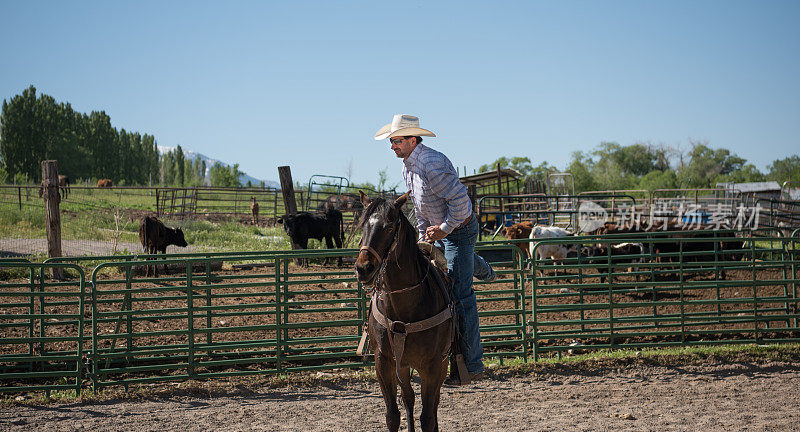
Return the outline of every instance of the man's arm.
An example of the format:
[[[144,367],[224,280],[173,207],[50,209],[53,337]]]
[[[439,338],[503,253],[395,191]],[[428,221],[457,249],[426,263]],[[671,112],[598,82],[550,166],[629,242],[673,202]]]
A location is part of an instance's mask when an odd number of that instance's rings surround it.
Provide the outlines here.
[[[416,211],[417,207],[416,208],[417,203],[414,203],[413,207],[412,205],[416,225],[418,232],[418,241],[426,241],[426,229],[431,225],[430,221],[429,221],[424,218]],[[403,179],[406,185],[407,190],[411,191],[413,189],[412,184],[410,180],[410,174],[405,166],[402,172]],[[412,202],[414,199],[414,193],[411,194]]]
[[[471,203],[467,194],[466,188],[459,180],[454,168],[450,162],[445,160],[439,162],[430,164],[427,168],[428,182],[433,193],[445,200],[447,207],[447,214],[445,220],[439,227],[445,235],[449,234],[458,226],[470,217],[472,212]]]
[[[418,241],[427,241],[426,234],[427,229],[430,227],[431,223],[415,213],[415,218],[417,227],[419,234]]]

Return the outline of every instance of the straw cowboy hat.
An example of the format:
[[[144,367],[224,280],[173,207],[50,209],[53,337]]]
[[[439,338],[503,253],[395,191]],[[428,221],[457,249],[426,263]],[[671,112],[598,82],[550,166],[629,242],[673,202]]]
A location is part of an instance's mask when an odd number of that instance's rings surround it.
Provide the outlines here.
[[[392,123],[383,126],[374,136],[375,140],[381,140],[398,136],[422,136],[435,137],[436,135],[430,131],[419,127],[419,121],[418,117],[407,115],[398,114],[393,117]]]

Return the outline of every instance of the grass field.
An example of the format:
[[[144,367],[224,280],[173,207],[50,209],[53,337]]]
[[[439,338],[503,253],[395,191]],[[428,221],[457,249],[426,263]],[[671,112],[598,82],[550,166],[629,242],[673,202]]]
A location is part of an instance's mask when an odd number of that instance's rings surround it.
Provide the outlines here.
[[[291,249],[291,244],[281,226],[272,227],[266,226],[263,220],[275,211],[283,212],[282,202],[278,209],[270,195],[275,192],[243,190],[239,192],[215,192],[206,194],[211,200],[197,204],[199,213],[203,204],[210,213],[220,209],[238,211],[237,215],[203,215],[196,219],[159,218],[168,226],[182,228],[188,243],[202,251],[259,251]],[[114,242],[139,244],[138,225],[142,215],[155,214],[155,196],[151,189],[102,189],[73,187],[69,197],[61,201],[61,240]],[[34,186],[21,187],[0,187],[0,239],[41,239],[46,237],[44,201],[38,197],[38,190]],[[250,223],[245,215],[249,214],[249,197],[261,192],[262,222],[257,226]],[[325,248],[324,242],[311,240],[308,248]],[[120,248],[122,254],[128,251],[124,248]]]

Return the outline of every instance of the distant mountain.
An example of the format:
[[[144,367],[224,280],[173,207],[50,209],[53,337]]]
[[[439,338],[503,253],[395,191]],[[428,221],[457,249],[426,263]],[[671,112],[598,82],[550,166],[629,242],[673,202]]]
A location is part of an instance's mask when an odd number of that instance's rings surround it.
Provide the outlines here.
[[[184,157],[189,160],[194,160],[198,155],[206,164],[205,181],[207,184],[210,180],[210,170],[213,165],[218,162],[227,167],[231,167],[231,165],[208,157],[204,155],[191,150],[183,149]],[[249,180],[254,187],[259,187],[262,179],[257,179],[244,173],[242,173],[239,179],[243,185],[246,185]],[[163,155],[171,151],[176,150],[176,147],[170,147],[158,145],[159,154]],[[268,180],[264,180],[265,186],[269,187],[280,188],[280,184],[277,182]]]

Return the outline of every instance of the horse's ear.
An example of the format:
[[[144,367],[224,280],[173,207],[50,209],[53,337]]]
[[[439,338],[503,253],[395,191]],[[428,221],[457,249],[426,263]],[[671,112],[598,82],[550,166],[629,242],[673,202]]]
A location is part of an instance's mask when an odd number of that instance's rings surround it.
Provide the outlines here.
[[[360,198],[362,204],[366,207],[372,202],[362,190],[359,190]]]
[[[409,191],[397,198],[394,203],[395,208],[401,208],[406,202],[408,198],[411,191]]]

